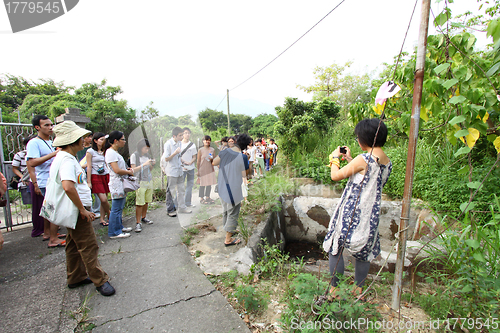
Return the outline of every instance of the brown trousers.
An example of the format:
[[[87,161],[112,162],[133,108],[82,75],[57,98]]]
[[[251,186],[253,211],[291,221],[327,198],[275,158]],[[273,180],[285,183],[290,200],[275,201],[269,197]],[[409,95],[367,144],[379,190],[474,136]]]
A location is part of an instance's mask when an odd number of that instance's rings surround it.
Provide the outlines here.
[[[67,284],[77,283],[89,277],[96,287],[102,286],[110,278],[103,270],[98,260],[98,252],[99,248],[97,242],[96,236],[91,222],[83,219],[79,213],[75,230],[67,228],[66,246]]]

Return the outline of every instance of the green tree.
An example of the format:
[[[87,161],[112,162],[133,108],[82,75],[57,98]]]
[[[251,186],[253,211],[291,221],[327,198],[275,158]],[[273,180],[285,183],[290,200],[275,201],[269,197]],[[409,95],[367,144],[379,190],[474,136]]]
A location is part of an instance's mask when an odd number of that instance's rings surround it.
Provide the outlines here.
[[[251,136],[255,138],[262,137],[269,137],[274,135],[274,125],[278,119],[275,115],[269,114],[260,114],[252,120],[252,127],[248,132]]]
[[[278,116],[278,120],[275,124],[274,129],[279,138],[281,149],[287,154],[291,153],[302,141],[305,136],[317,133],[325,133],[339,115],[340,107],[330,99],[326,98],[319,102],[315,101],[309,102],[300,101],[296,98],[287,97],[283,106],[279,106],[275,108]]]
[[[343,65],[333,64],[327,67],[316,67],[313,72],[316,80],[315,84],[308,86],[297,85],[297,87],[308,93],[313,93],[313,100],[320,101],[326,98],[333,100],[336,104],[340,105],[345,110],[350,104],[362,101],[369,102],[370,78],[368,74],[358,75],[344,73],[352,64],[352,62],[347,62]]]
[[[151,101],[141,112],[139,117],[139,121],[142,123],[146,122],[158,117],[159,115],[159,111],[152,105],[155,104]]]
[[[41,94],[35,94],[27,95],[19,109],[24,119],[31,120],[32,114],[43,114],[53,119],[65,112],[65,108],[79,108],[83,114],[90,118],[91,122],[86,127],[93,131],[100,131],[108,133],[114,130],[119,130],[129,134],[137,125],[136,116],[136,111],[128,106],[127,101],[118,99],[118,95],[123,92],[119,86],[115,87],[107,86],[105,79],[100,83],[85,83],[72,94],[65,92],[52,96]]]
[[[37,82],[32,81],[19,76],[19,77],[7,74],[0,77],[0,107],[2,110],[3,121],[8,122],[18,122],[17,109],[23,104],[25,97],[31,94],[38,95],[54,96],[71,91],[74,87],[65,87],[63,82],[55,82],[50,79],[42,79]],[[28,118],[23,117],[22,121],[25,122],[31,120]]]
[[[198,118],[203,129],[207,131],[216,131],[220,128],[227,128],[227,115],[222,112],[207,108],[204,110],[199,112]],[[249,116],[241,114],[230,114],[230,124],[231,132],[238,134],[243,133],[247,133],[251,127],[252,122],[252,118]]]
[[[227,129],[227,116],[222,111],[218,111],[210,109],[211,108],[206,108],[206,109],[198,113],[198,118],[203,129],[210,131],[215,131],[219,128],[225,126]]]

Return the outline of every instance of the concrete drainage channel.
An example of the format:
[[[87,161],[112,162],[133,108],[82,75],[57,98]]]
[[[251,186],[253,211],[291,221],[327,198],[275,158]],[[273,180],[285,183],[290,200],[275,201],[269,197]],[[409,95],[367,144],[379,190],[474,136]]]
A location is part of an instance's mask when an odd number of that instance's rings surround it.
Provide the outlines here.
[[[249,274],[251,265],[264,255],[262,245],[266,242],[271,245],[279,244],[282,251],[288,250],[292,257],[301,253],[301,248],[313,253],[307,253],[306,264],[306,269],[310,271],[321,271],[328,270],[328,263],[321,249],[321,243],[326,234],[331,215],[339,200],[338,193],[334,193],[332,198],[332,191],[319,188],[315,185],[313,194],[310,186],[301,186],[301,194],[309,194],[297,196],[281,196],[279,202],[280,208],[267,214],[253,231],[246,246],[234,249],[220,247],[223,233],[218,225],[213,225],[220,231],[211,234],[203,235],[197,244],[193,244],[190,249],[193,254],[197,251],[203,255],[195,256],[195,260],[205,273],[217,275],[236,269],[240,274]],[[394,272],[396,257],[396,247],[392,250],[397,234],[401,211],[401,201],[383,200],[381,211],[379,229],[382,253],[372,263],[370,272],[375,273],[384,265],[383,270]],[[415,260],[415,256],[424,242],[442,229],[437,220],[429,211],[414,207],[411,211],[409,232],[405,263],[406,268]],[[221,217],[215,217],[213,222],[218,222]],[[425,255],[425,251],[421,251],[420,256]],[[293,251],[297,246],[299,251]],[[345,259],[350,260],[347,255]]]

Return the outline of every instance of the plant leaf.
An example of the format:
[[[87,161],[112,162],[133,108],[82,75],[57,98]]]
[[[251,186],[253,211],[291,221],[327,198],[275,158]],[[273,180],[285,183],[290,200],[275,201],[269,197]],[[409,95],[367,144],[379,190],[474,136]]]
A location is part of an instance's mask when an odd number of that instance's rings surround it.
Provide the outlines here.
[[[450,64],[449,63],[445,63],[440,65],[435,68],[434,67],[434,72],[439,75],[442,72],[450,67]]]
[[[458,138],[466,136],[470,133],[469,132],[467,129],[463,129],[458,131],[453,135]]]
[[[486,262],[486,261],[484,257],[481,253],[475,252],[473,255],[474,258],[478,261],[482,262]]]
[[[465,165],[456,172],[460,175],[461,175],[465,174],[469,172],[469,166],[467,165]]]
[[[456,105],[457,104],[462,103],[467,100],[464,96],[453,96],[449,101],[449,103]]]
[[[463,212],[467,212],[471,210],[475,207],[475,203],[473,202],[470,203],[470,204],[467,202],[465,202],[460,205],[460,210]]]
[[[482,182],[476,181],[474,182],[470,182],[466,185],[470,188],[474,189],[478,189],[480,187],[481,183]]]
[[[472,287],[470,285],[466,285],[461,291],[462,293],[466,293],[472,291]]]
[[[480,244],[480,242],[475,239],[469,239],[465,240],[465,242],[466,244],[474,249],[475,249],[479,248]]]
[[[498,137],[493,141],[493,144],[496,150],[497,150],[497,154],[500,154],[500,136],[496,136]]]
[[[498,73],[500,70],[500,62],[498,62],[491,67],[486,74],[487,76],[491,77]]]
[[[454,85],[459,82],[459,80],[455,78],[453,79],[448,80],[443,83],[442,82],[442,86],[446,88],[447,89],[448,89]]]
[[[454,155],[456,157],[457,157],[463,154],[467,154],[470,153],[471,149],[467,146],[465,147],[463,147],[458,150]]]
[[[450,125],[454,125],[458,123],[462,122],[466,120],[466,117],[462,115],[458,116],[457,116],[450,120],[449,123]]]

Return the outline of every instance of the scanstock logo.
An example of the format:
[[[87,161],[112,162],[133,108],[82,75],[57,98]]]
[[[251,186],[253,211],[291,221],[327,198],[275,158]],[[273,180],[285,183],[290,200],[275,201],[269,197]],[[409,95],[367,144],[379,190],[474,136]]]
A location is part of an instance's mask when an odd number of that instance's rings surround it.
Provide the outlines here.
[[[38,26],[55,19],[65,14],[74,8],[78,4],[79,0],[67,0],[23,1],[4,0],[5,6],[13,33],[29,29]]]

